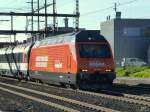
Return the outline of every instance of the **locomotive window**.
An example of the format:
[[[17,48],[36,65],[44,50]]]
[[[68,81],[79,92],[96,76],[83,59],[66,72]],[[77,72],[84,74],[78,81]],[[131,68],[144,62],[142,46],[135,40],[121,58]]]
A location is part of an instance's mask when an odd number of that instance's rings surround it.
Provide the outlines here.
[[[1,63],[3,63],[3,54],[0,55],[1,59],[0,57]]]
[[[7,56],[9,63],[12,63],[13,62],[11,54],[7,54]]]
[[[2,55],[0,55],[0,64],[2,61]]]
[[[81,59],[82,58],[107,58],[111,57],[110,49],[108,45],[104,44],[98,44],[100,45],[96,44],[81,44],[79,50]]]
[[[20,59],[19,62],[22,63],[23,59],[23,54],[22,53],[18,53],[20,54],[19,59]]]
[[[16,55],[15,53],[16,57],[15,56],[17,63],[22,63],[22,53],[17,53]]]
[[[1,62],[4,63],[5,61],[3,53],[1,56]]]

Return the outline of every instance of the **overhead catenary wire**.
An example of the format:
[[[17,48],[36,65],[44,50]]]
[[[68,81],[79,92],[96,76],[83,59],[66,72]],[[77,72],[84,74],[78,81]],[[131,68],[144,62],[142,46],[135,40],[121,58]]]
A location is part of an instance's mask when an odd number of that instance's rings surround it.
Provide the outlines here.
[[[106,8],[93,11],[82,14],[81,16],[84,16],[96,13],[100,12],[111,9],[115,6],[111,6]],[[22,8],[24,7],[17,8],[11,7],[13,8],[7,7],[0,7],[1,11],[2,9],[5,10],[10,10],[14,11],[12,10],[22,11],[27,9],[27,7]],[[129,1],[117,4],[117,7],[127,5],[137,1],[139,0],[131,0]],[[10,0],[12,1],[7,2],[7,4],[14,4],[15,2],[15,4],[19,3],[19,0],[18,0],[14,2],[14,0]],[[62,4],[61,7],[68,4],[71,4],[71,2],[65,2],[63,6]]]
[[[11,11],[12,12],[21,11],[25,12],[30,10],[29,4],[28,6],[26,3],[27,2],[31,1],[29,0],[23,1],[24,3],[23,2],[22,4],[22,0],[13,0],[9,1],[5,2],[6,1],[2,2],[6,5],[1,6],[0,4],[0,7],[1,11],[10,12]],[[5,6],[6,6],[6,7],[5,8]]]
[[[128,1],[123,3],[119,3],[119,5],[117,6],[120,6],[127,5],[138,1],[140,0],[130,0],[132,1]]]
[[[93,11],[88,12],[83,14],[80,15],[82,16],[86,16],[97,13],[104,11],[109,10],[114,8],[113,4],[112,6],[101,9],[100,9]],[[117,7],[127,5],[138,1],[140,0],[131,0],[129,1],[117,4]]]
[[[113,8],[113,6],[111,6],[106,8],[105,8],[93,11],[82,14],[81,15],[81,16],[85,16],[93,14],[98,13],[102,11],[108,10]]]

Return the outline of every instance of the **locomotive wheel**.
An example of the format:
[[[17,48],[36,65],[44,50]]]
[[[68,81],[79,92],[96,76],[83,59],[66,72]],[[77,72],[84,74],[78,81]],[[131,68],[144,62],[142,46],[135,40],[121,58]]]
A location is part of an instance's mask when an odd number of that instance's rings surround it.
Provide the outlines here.
[[[0,75],[2,78],[2,73],[0,71]]]
[[[30,81],[31,79],[31,78],[28,74],[25,78],[26,81]]]
[[[85,89],[84,84],[85,83],[82,79],[82,77],[83,76],[79,75],[77,77],[77,89],[81,89],[81,90]]]
[[[73,85],[75,84],[71,85],[71,89],[72,88],[76,90],[80,89],[79,88],[79,86],[77,85]]]
[[[71,89],[69,88],[74,89],[79,89],[77,85],[72,84],[60,83],[60,85],[64,88],[66,88]]]
[[[24,79],[24,75],[20,72],[18,74],[17,72],[17,77],[19,81],[23,80]]]
[[[69,89],[71,88],[71,85],[69,84],[65,84],[65,87]]]

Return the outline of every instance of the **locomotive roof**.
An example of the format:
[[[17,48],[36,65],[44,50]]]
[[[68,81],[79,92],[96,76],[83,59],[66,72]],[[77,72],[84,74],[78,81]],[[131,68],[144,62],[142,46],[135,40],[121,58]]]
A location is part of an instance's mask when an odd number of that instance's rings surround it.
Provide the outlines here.
[[[84,30],[80,32],[77,32],[76,37],[76,41],[79,42],[107,42],[105,38],[101,35],[100,36],[100,31],[98,30]]]
[[[43,46],[53,44],[55,44],[69,42],[107,42],[105,38],[101,35],[100,36],[100,31],[96,30],[84,30],[82,31],[74,32],[61,35],[53,36],[47,38],[40,41],[37,41],[34,46],[35,47]]]

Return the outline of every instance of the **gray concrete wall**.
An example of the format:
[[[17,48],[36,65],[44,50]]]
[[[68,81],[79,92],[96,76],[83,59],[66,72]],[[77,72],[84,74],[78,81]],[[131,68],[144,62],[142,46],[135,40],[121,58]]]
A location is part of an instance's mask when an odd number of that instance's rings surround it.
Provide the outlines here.
[[[140,58],[147,62],[147,58],[148,48],[150,44],[150,39],[146,37],[141,37],[143,38],[125,38],[121,39],[120,44],[123,46],[120,46],[120,60],[125,57],[128,58],[137,57],[135,58]]]
[[[150,37],[144,37],[143,31],[145,28],[150,26],[150,20],[146,19],[147,20],[135,19],[117,19],[119,20],[114,20],[114,29],[115,29],[114,33],[115,49],[114,47],[115,53],[115,57],[117,65],[118,64],[120,63],[122,58],[126,57],[127,58],[132,57],[130,58],[135,57],[140,58],[147,62],[147,57],[148,47],[150,44]],[[136,29],[135,32],[131,32],[134,34],[130,34],[130,36],[129,37],[127,33],[126,35],[125,29],[129,29],[127,28]],[[136,32],[137,31],[139,32]]]
[[[101,34],[105,36],[110,43],[113,50],[114,55],[116,63],[116,65],[120,66],[121,60],[123,58],[130,58],[134,57],[143,59],[143,60],[147,61],[148,48],[150,45],[150,36],[148,37],[147,38],[144,34],[144,29],[148,27],[150,27],[150,19],[114,19],[116,20],[112,20],[104,22],[101,25]]]
[[[113,20],[109,20],[111,21],[103,22],[101,24],[101,34],[107,39],[111,46],[113,54],[114,54],[114,21]]]
[[[149,45],[148,52],[148,64],[150,67],[150,47]]]

